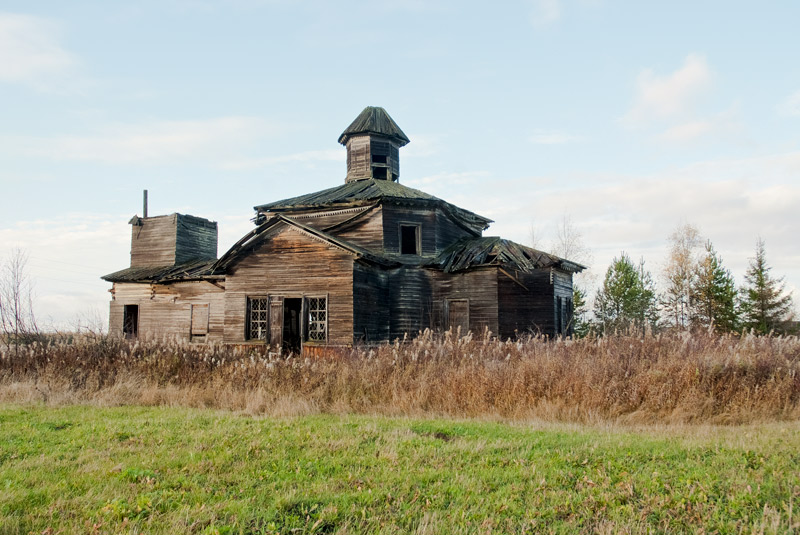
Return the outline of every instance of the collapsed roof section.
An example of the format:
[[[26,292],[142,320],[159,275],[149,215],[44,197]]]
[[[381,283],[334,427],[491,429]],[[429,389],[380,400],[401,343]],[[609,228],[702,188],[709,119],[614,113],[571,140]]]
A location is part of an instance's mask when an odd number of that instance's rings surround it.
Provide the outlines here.
[[[523,272],[531,273],[538,269],[555,268],[574,273],[584,270],[585,266],[561,258],[499,237],[462,238],[440,253],[428,266],[437,268],[448,273],[457,272],[484,266],[500,266]]]

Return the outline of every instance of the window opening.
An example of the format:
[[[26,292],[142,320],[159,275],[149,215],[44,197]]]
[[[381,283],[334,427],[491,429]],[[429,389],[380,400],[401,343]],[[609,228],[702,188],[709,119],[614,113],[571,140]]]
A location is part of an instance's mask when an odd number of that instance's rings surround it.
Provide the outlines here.
[[[419,225],[400,225],[400,254],[419,255]]]
[[[269,321],[268,322],[269,299],[266,297],[248,297],[248,311],[247,334],[247,339],[256,340],[267,340]]]
[[[387,179],[387,168],[383,167],[373,167],[373,178],[378,179]]]
[[[372,154],[372,161],[373,163],[386,164],[387,162],[387,156],[385,155],[376,154]]]
[[[306,300],[307,322],[306,331],[306,340],[314,342],[323,342],[327,340],[327,297],[308,297]]]
[[[129,339],[138,337],[139,309],[138,305],[124,305],[123,314],[123,333],[124,337]]]

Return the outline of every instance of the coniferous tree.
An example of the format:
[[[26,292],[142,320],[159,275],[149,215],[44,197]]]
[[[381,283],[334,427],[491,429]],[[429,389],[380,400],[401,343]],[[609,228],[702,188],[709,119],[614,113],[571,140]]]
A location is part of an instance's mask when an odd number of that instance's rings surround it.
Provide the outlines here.
[[[637,268],[626,254],[622,253],[620,257],[613,260],[607,271],[603,284],[596,297],[594,311],[597,319],[604,333],[622,332],[634,329],[644,331],[647,325],[654,326],[657,320],[656,294],[650,273],[644,270],[643,260]]]
[[[705,246],[705,256],[701,258],[696,267],[691,294],[693,309],[692,325],[705,327],[712,326],[716,332],[731,332],[738,329],[738,317],[736,307],[736,300],[737,296],[734,279],[729,270],[724,268],[721,260],[710,241]]]
[[[741,298],[741,309],[744,328],[763,334],[767,334],[773,331],[781,333],[785,331],[791,318],[793,304],[791,294],[785,294],[785,286],[782,278],[776,279],[772,278],[770,274],[771,267],[766,263],[765,245],[763,240],[759,238],[756,249],[756,255],[751,261],[745,276],[745,285],[742,289]]]

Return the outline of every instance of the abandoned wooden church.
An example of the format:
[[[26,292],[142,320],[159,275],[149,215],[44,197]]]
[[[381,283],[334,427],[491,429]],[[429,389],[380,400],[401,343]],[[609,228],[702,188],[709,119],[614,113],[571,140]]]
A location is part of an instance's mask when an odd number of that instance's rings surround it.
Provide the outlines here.
[[[572,314],[572,276],[584,266],[501,238],[481,236],[492,220],[400,183],[399,151],[410,140],[382,107],[367,107],[337,140],[347,148],[347,175],[342,186],[256,206],[255,228],[217,259],[217,223],[202,218],[180,214],[132,218],[131,267],[102,277],[111,283],[110,332],[129,337],[178,337],[196,342],[212,341],[240,344],[264,344],[313,355],[319,347],[385,342],[429,328],[481,332],[486,328],[504,338],[521,333],[569,334]]]

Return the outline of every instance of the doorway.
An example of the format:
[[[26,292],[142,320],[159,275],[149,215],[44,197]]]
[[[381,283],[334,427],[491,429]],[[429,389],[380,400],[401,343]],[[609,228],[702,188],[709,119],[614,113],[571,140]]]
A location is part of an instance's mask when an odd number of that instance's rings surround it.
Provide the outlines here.
[[[133,339],[138,337],[139,309],[138,305],[124,305],[123,312],[123,336],[128,339]]]
[[[283,298],[283,350],[299,353],[301,348],[301,338],[302,298]]]

